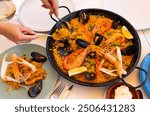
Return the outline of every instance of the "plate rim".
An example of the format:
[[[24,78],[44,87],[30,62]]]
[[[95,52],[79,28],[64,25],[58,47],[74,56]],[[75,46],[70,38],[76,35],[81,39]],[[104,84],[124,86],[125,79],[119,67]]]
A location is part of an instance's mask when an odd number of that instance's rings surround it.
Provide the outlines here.
[[[25,24],[22,18],[22,14],[21,13],[24,7],[27,2],[32,1],[30,0],[24,0],[20,7],[18,11],[18,16],[19,22],[25,26],[30,27],[33,31],[42,32],[47,32],[51,29],[43,29],[33,28],[32,26],[32,28],[28,25]]]
[[[148,68],[150,64],[150,53],[148,53],[144,58],[142,62],[140,67],[146,71],[147,73],[148,69]],[[150,97],[150,89],[148,89],[150,86],[150,82],[148,78],[147,82],[143,85],[143,88],[147,96]],[[139,73],[140,82],[143,82],[144,81],[146,77],[144,76],[146,76],[144,72],[140,70]]]
[[[56,73],[52,76],[56,75],[55,78],[53,76],[53,83],[51,83],[51,89],[48,89],[46,93],[45,91],[43,96],[43,92],[40,96],[40,93],[39,96],[35,97],[32,97],[34,98],[27,96],[29,97],[25,97],[21,98],[19,97],[15,98],[14,96],[14,94],[12,98],[11,98],[11,94],[10,97],[5,97],[5,95],[4,95],[0,95],[0,99],[38,99],[42,99],[46,98],[49,93],[52,92],[55,87],[56,84],[58,79],[58,74],[54,69],[52,66],[51,67],[55,72]],[[27,46],[31,46],[35,47],[33,46],[40,47],[41,51],[43,49],[44,50],[45,48],[45,54],[47,58],[46,49],[46,48],[40,45],[36,44],[28,43],[30,44],[26,43],[24,44],[17,45],[7,49],[1,53],[0,54],[1,59],[3,54],[4,56],[4,53],[8,52],[9,50],[19,48],[21,45],[21,47],[24,46],[22,47]],[[9,91],[15,92],[14,91],[16,90],[12,90],[10,86],[6,84],[5,86],[8,87],[9,87],[10,91],[9,90],[8,93],[7,92],[6,90],[6,94],[7,94],[11,93],[12,94],[11,92]],[[1,85],[6,83],[3,83],[2,80],[3,79],[0,79],[1,83],[0,87],[1,86],[3,86]],[[45,65],[52,65],[50,63],[47,59],[47,64]],[[20,87],[18,90],[21,89]],[[46,71],[48,71],[47,68]],[[50,88],[49,85],[48,88]],[[10,96],[8,95],[6,95],[6,96]],[[3,92],[5,91],[4,89]],[[48,78],[47,76],[46,78]],[[38,50],[37,51],[38,53]]]

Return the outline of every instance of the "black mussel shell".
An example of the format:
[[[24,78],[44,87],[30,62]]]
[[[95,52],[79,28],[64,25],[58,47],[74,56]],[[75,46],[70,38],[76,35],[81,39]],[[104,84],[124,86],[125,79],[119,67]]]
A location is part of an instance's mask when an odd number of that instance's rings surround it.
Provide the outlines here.
[[[90,44],[88,42],[81,39],[76,39],[76,44],[80,46],[81,47],[87,48],[86,47]]]
[[[68,39],[62,39],[64,40],[59,40],[59,42],[64,44],[65,45],[69,45]]]
[[[137,49],[137,47],[133,45],[129,46],[126,48],[122,50],[121,49],[121,54],[124,55],[132,55],[136,53]]]
[[[79,22],[83,23],[81,24],[86,24],[89,20],[89,15],[85,14],[85,12],[81,11],[79,14]]]
[[[96,58],[96,52],[91,52],[87,55],[91,58]]]
[[[32,59],[31,60],[38,62],[45,62],[47,59],[45,56],[37,52],[33,52],[31,53]]]
[[[100,45],[103,39],[103,35],[101,35],[97,33],[96,32],[94,39],[94,41],[96,46]]]
[[[60,47],[56,50],[59,52],[60,56],[65,56],[71,53],[70,47]]]
[[[86,79],[90,81],[95,79],[96,77],[95,73],[91,72],[93,73],[85,72]]]
[[[117,23],[119,22],[114,22],[113,20],[112,24],[112,28],[115,29],[117,29],[119,24]]]
[[[42,87],[42,80],[38,80],[40,81],[37,81],[35,85],[31,86],[28,91],[28,95],[31,97],[37,97],[35,96],[39,95],[40,91],[41,93]]]

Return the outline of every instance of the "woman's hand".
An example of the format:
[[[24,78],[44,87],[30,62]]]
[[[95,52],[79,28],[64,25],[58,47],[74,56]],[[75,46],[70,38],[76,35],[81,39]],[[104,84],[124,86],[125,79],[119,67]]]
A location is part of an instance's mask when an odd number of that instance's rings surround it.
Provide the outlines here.
[[[42,7],[43,7],[50,10],[49,14],[51,15],[53,12],[58,18],[58,7],[57,0],[41,0],[43,4]]]
[[[35,32],[28,28],[21,25],[14,24],[10,23],[0,23],[0,30],[1,28],[0,34],[4,35],[6,37],[17,44],[22,43],[27,43],[37,38],[38,38],[38,37]]]

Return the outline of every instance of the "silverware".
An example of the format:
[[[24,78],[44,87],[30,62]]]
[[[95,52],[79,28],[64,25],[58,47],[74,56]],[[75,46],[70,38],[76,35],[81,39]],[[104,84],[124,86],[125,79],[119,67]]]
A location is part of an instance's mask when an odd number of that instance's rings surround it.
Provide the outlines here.
[[[71,86],[64,92],[62,94],[60,97],[60,99],[66,99],[70,93],[73,87],[73,85]]]
[[[59,98],[59,97],[64,89],[66,85],[65,84],[64,82],[61,82],[59,85],[53,92],[49,97],[51,99],[55,99]]]
[[[39,36],[44,36],[51,37],[51,35],[47,34],[35,34]]]

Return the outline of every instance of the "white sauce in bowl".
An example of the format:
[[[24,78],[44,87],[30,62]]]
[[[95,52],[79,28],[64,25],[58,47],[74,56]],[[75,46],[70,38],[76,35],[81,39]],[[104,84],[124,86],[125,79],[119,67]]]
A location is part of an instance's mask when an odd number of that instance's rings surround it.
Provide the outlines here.
[[[123,85],[119,87],[115,90],[115,94],[114,99],[132,99],[133,96],[131,92],[130,92],[128,87]]]

